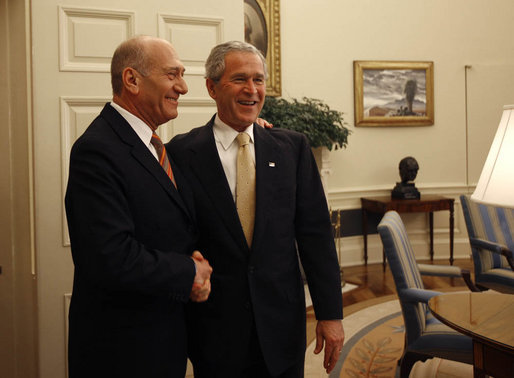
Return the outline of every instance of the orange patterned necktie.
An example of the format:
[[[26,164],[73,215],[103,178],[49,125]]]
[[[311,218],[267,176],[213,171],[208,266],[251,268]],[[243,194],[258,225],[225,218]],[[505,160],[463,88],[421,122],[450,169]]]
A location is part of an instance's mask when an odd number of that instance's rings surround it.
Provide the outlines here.
[[[160,164],[169,177],[173,183],[176,188],[176,184],[169,160],[167,156],[166,150],[161,140],[157,134],[153,132],[151,140],[151,144],[155,147]]]

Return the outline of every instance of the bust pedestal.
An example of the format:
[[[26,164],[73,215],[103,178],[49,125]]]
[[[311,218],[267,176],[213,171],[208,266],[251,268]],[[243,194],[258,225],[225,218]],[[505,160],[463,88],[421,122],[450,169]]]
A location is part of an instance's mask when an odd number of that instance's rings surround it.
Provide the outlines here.
[[[397,182],[396,186],[394,188],[391,193],[391,197],[397,199],[420,199],[420,193],[415,186],[414,183],[407,183]]]

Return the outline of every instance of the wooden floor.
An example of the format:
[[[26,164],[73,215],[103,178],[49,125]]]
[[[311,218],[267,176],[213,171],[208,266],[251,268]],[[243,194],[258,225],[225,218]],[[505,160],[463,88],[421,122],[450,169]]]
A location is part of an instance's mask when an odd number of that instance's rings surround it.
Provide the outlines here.
[[[382,264],[374,264],[366,266],[359,266],[343,268],[343,276],[346,281],[359,286],[359,288],[351,291],[343,295],[344,307],[368,300],[385,296],[396,294],[396,290],[393,278],[388,265],[384,273]],[[423,276],[423,281],[426,289],[433,290],[451,291],[453,287],[460,287],[465,286],[464,280],[442,277],[427,277]],[[471,259],[459,259],[454,261],[454,265],[470,270],[473,275],[473,265]],[[448,260],[436,260],[433,264],[442,265],[449,265]],[[418,261],[418,263],[423,263],[430,264],[430,261]]]
[[[343,294],[343,315],[346,316],[361,309],[372,305],[390,300],[396,298],[396,290],[393,278],[388,266],[384,273],[382,264],[374,264],[366,266],[347,267],[343,268],[343,276],[345,281],[356,285],[359,287],[347,293]],[[465,290],[466,286],[463,280],[458,278],[434,277],[427,277],[423,276],[423,281],[426,289],[444,291]],[[309,343],[315,338],[315,318],[312,308],[307,311],[307,342]],[[473,280],[473,264],[471,259],[458,259],[454,261],[454,265],[470,270]],[[444,265],[449,265],[448,260],[436,260],[433,264]],[[430,263],[430,261],[418,261],[418,263]]]

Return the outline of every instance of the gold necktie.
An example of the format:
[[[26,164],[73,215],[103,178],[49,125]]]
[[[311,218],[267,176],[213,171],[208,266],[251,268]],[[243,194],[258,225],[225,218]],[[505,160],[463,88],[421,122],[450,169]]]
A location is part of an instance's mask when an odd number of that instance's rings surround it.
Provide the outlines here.
[[[251,246],[252,242],[254,228],[255,208],[255,179],[256,175],[255,170],[255,165],[252,158],[249,145],[250,137],[247,133],[242,132],[238,134],[237,139],[239,146],[237,157],[237,170],[236,193],[236,205],[241,224],[249,247]]]

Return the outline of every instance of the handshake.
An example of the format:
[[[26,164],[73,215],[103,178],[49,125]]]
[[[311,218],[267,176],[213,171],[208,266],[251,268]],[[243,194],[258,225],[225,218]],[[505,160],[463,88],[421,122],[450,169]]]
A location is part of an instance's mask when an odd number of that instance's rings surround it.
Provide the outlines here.
[[[194,278],[194,282],[190,296],[191,300],[195,302],[203,302],[207,300],[210,293],[211,289],[210,277],[212,272],[212,268],[207,260],[202,255],[199,251],[194,251],[191,257],[195,264],[196,270],[196,274]]]

